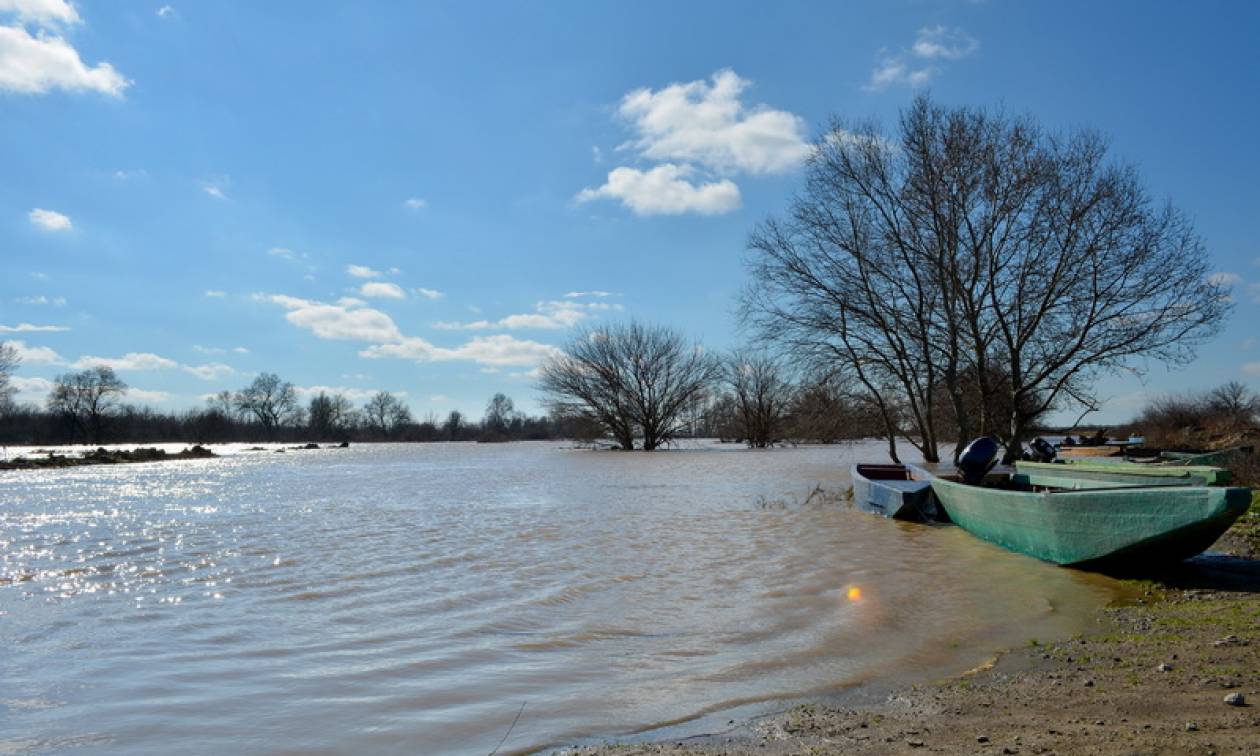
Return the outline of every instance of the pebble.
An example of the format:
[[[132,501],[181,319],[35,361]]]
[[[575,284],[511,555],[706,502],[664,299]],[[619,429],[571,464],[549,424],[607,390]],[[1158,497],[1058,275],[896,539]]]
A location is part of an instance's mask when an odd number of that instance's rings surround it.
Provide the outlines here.
[[[989,743],[989,738],[985,735],[981,735],[976,738],[978,743]]]
[[[1225,696],[1223,700],[1226,704],[1233,706],[1244,706],[1246,703],[1244,694],[1235,692],[1236,693],[1231,693]]]
[[[1084,681],[1084,686],[1087,687],[1093,687],[1095,684],[1093,680],[1092,679],[1088,679]]]
[[[1157,669],[1160,672],[1168,672],[1173,670],[1173,665],[1166,663],[1161,663]]]
[[[911,747],[918,748],[924,746],[924,741],[912,739],[907,741],[907,745]]]
[[[1192,722],[1185,723],[1185,731],[1190,732],[1198,731],[1198,725]]]

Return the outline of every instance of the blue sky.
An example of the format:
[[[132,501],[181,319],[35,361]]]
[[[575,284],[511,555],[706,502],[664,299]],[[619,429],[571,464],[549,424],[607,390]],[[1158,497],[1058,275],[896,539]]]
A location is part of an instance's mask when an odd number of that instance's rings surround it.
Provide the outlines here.
[[[1260,72],[1253,49],[1260,8],[1251,4],[995,2],[747,3],[192,3],[0,0],[0,338],[21,343],[20,398],[41,401],[52,376],[94,362],[111,363],[133,388],[131,399],[169,408],[195,407],[207,393],[244,386],[259,371],[274,371],[304,389],[337,388],[359,401],[376,388],[402,393],[417,415],[460,409],[479,417],[489,395],[504,390],[526,409],[538,409],[530,370],[576,326],[632,317],[674,325],[717,349],[741,343],[734,312],[749,229],[783,207],[798,181],[803,144],[833,115],[891,121],[922,87],[946,104],[997,105],[1034,115],[1051,128],[1092,127],[1112,137],[1115,156],[1137,163],[1156,197],[1168,197],[1193,216],[1219,271],[1235,283],[1237,310],[1223,334],[1189,368],[1103,382],[1104,420],[1123,420],[1148,394],[1207,387],[1235,378],[1260,389],[1260,233],[1256,232]]]

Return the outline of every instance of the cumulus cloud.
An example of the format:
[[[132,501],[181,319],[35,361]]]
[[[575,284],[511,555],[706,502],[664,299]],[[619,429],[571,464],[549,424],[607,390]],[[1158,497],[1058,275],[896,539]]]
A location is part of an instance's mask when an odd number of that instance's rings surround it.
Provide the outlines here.
[[[597,302],[586,303],[571,301],[558,301],[552,300],[536,303],[534,312],[509,315],[494,321],[484,319],[465,323],[453,322],[438,322],[433,325],[442,330],[538,329],[549,330],[569,328],[590,316],[595,311],[619,311],[623,309],[622,305]]]
[[[433,300],[437,300],[442,298],[446,295],[439,290],[421,287],[414,290],[416,294],[426,299]]]
[[[22,403],[42,403],[53,389],[54,385],[51,380],[38,377],[14,376],[9,380],[15,391],[15,399]]]
[[[13,348],[20,362],[27,365],[40,364],[58,365],[65,364],[65,360],[54,350],[48,347],[27,345],[23,340],[13,340],[4,343]]]
[[[219,290],[207,290],[204,292],[204,296],[210,298],[222,298],[226,296],[226,292]]]
[[[387,282],[370,282],[362,285],[358,291],[360,295],[371,298],[402,299],[406,299],[406,294],[404,290],[396,284]]]
[[[579,203],[601,198],[617,199],[639,215],[696,213],[717,214],[735,210],[740,204],[739,188],[729,177],[738,174],[759,175],[784,172],[799,166],[810,154],[804,120],[795,114],[762,104],[746,105],[742,98],[752,83],[728,68],[715,72],[710,79],[671,84],[660,89],[640,88],[627,93],[618,104],[617,115],[634,131],[635,137],[618,147],[619,151],[633,150],[640,158],[657,164],[645,169],[623,166],[612,169],[602,187],[584,189],[576,196]]]
[[[125,391],[127,398],[138,400],[144,402],[161,403],[166,401],[170,398],[170,394],[166,392],[130,387]]]
[[[41,94],[56,89],[74,92],[93,91],[120,98],[131,82],[104,61],[92,67],[84,63],[78,52],[58,31],[59,26],[81,22],[73,5],[63,0],[0,0],[0,15],[15,15],[17,23],[13,25],[0,25],[0,89],[21,94]],[[25,25],[40,27],[33,34]]]
[[[53,332],[66,332],[72,330],[68,327],[51,325],[36,325],[24,322],[14,326],[0,325],[0,333],[16,333]]]
[[[382,273],[370,267],[356,264],[351,264],[346,266],[346,273],[351,276],[357,278],[378,278],[382,276]]]
[[[531,366],[559,352],[555,347],[534,341],[518,339],[505,333],[488,336],[479,336],[462,345],[452,348],[438,347],[420,337],[407,337],[395,343],[374,345],[359,352],[360,356],[371,359],[390,357],[408,359],[418,362],[430,362],[466,360],[484,365],[497,366]]]
[[[201,189],[208,195],[219,200],[228,200],[226,192],[231,180],[227,177],[220,177],[202,182]]]
[[[404,204],[406,208],[414,212],[418,211],[427,207],[427,200],[416,197],[405,199]]]
[[[348,299],[332,304],[282,295],[258,295],[260,299],[281,305],[287,310],[285,317],[290,323],[310,331],[320,338],[334,340],[351,340],[377,342],[395,341],[401,338],[402,334],[393,320],[381,311],[366,307],[358,300]]]
[[[34,305],[51,305],[60,307],[67,304],[66,298],[59,296],[50,298],[44,295],[36,295],[34,296],[25,296],[16,298],[14,301],[19,304]]]
[[[595,297],[602,298],[616,296],[613,292],[598,290],[594,290],[592,291],[574,291],[566,292],[563,296],[566,298],[578,298]]]
[[[329,395],[341,395],[353,402],[362,402],[376,395],[380,390],[374,389],[321,385],[298,386],[294,389],[300,397],[305,400],[323,393]],[[397,397],[405,397],[408,393],[404,391],[391,391],[390,393]]]
[[[893,53],[881,49],[878,63],[863,88],[869,91],[882,91],[896,85],[919,87],[927,84],[943,70],[937,64],[947,61],[955,61],[968,57],[978,50],[979,42],[962,30],[939,25],[919,29],[915,41],[909,49]]]
[[[697,172],[690,166],[665,163],[644,171],[636,168],[618,167],[609,172],[605,184],[595,189],[585,188],[575,197],[579,203],[603,198],[619,200],[638,215],[677,215],[692,212],[707,215],[723,214],[739,208],[741,203],[740,189],[731,179],[693,182],[689,178]]]
[[[710,80],[672,84],[656,91],[644,87],[624,95],[617,112],[632,125],[639,137],[624,145],[636,149],[642,157],[654,160],[690,162],[723,173],[740,172],[755,174],[783,172],[798,166],[810,153],[804,120],[795,114],[764,105],[746,106],[741,99],[750,82],[728,68],[714,73]]]
[[[72,366],[77,369],[84,369],[99,366],[109,367],[117,371],[147,371],[180,367],[176,361],[151,353],[141,353],[131,352],[117,358],[110,358],[94,356],[84,356],[77,360]]]
[[[1237,274],[1228,272],[1220,272],[1209,275],[1208,282],[1217,286],[1234,286],[1240,284],[1242,280],[1241,276]]]
[[[64,231],[72,229],[72,223],[69,217],[59,212],[41,208],[34,208],[28,214],[29,222],[42,229],[49,231]]]
[[[164,19],[173,17],[175,13],[175,9],[170,5],[164,5],[159,8],[155,12],[157,16]]]
[[[196,366],[188,365],[182,366],[182,370],[203,380],[214,380],[235,374],[236,370],[230,366],[222,363],[210,363]]]

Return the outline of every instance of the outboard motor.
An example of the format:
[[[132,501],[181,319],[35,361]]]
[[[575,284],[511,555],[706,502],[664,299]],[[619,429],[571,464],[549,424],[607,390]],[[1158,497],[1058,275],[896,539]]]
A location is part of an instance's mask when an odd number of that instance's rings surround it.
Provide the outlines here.
[[[1036,461],[1049,463],[1054,461],[1057,454],[1057,452],[1053,445],[1041,437],[1036,437],[1030,444],[1034,460]]]
[[[1000,451],[1000,445],[992,438],[987,436],[973,440],[963,451],[959,458],[958,466],[963,482],[972,485],[979,485],[988,473],[997,463]]]

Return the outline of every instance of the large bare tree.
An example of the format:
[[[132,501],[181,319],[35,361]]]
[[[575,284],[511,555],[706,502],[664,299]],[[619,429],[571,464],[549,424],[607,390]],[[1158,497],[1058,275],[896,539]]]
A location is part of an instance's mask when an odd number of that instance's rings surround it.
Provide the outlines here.
[[[234,403],[240,412],[253,417],[263,428],[268,437],[273,437],[281,426],[298,420],[300,413],[296,390],[292,383],[283,380],[275,373],[262,373],[248,386],[237,392],[234,397]]]
[[[48,411],[62,415],[77,433],[82,432],[91,443],[98,444],[102,441],[107,418],[118,410],[122,397],[129,387],[115,373],[111,367],[99,365],[80,371],[61,375],[54,378],[54,386],[47,399]]]
[[[364,414],[368,425],[379,433],[383,438],[389,438],[398,427],[412,420],[410,410],[402,400],[387,391],[379,391],[368,400],[364,407]]]
[[[784,218],[763,223],[750,237],[752,283],[744,312],[763,332],[803,356],[845,370],[860,383],[884,419],[888,434],[904,433],[930,461],[936,458],[942,431],[952,430],[963,443],[974,434],[996,434],[1006,442],[1008,460],[1019,454],[1031,420],[1054,408],[1098,406],[1090,388],[1102,371],[1142,371],[1150,361],[1184,362],[1202,341],[1216,332],[1229,309],[1227,292],[1209,279],[1206,249],[1186,218],[1170,206],[1153,204],[1133,168],[1108,159],[1106,141],[1088,131],[1052,136],[1030,119],[971,108],[944,108],[922,95],[902,115],[896,136],[888,137],[874,124],[834,124],[818,141],[801,190]],[[941,429],[940,396],[945,397],[954,428]]]
[[[642,439],[642,449],[649,452],[668,442],[685,427],[689,409],[703,399],[721,373],[720,361],[670,328],[631,322],[580,331],[558,355],[541,365],[540,385],[555,415],[582,417],[599,423],[625,451],[634,449],[636,436]]]

